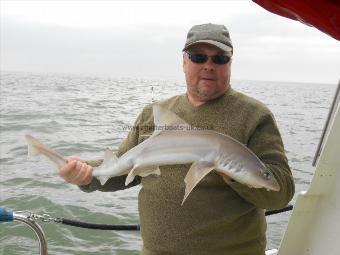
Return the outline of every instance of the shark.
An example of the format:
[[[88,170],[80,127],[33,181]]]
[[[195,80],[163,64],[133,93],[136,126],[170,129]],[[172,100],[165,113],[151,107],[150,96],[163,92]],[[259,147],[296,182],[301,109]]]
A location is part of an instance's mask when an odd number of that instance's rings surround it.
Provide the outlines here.
[[[206,130],[195,128],[171,111],[160,105],[153,104],[154,130],[153,134],[147,139],[134,147],[122,155],[118,158],[112,150],[108,149],[105,151],[103,163],[99,166],[93,169],[93,174],[103,185],[109,178],[117,176],[127,175],[125,183],[127,186],[137,176],[145,177],[152,174],[160,175],[161,173],[159,166],[168,165],[185,164],[192,163],[184,179],[185,185],[185,192],[182,204],[201,180],[212,171],[216,171],[225,174],[233,180],[252,188],[263,188],[269,191],[279,191],[280,187],[274,175],[256,155],[245,145],[230,136],[211,130]],[[26,135],[29,155],[36,155],[41,154],[47,158],[57,169],[61,166],[67,163],[67,159],[57,152],[43,144],[31,135]]]

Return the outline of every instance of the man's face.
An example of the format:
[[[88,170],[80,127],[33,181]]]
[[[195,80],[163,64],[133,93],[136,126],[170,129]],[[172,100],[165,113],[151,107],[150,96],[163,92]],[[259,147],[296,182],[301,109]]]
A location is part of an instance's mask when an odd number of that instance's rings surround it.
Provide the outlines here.
[[[199,105],[218,97],[224,93],[230,85],[231,60],[226,64],[214,64],[210,57],[205,63],[193,63],[189,58],[187,53],[184,53],[183,64],[183,70],[185,74],[187,86],[187,92],[188,98],[191,103],[195,105]],[[231,56],[232,55],[231,51],[226,53],[216,47],[206,44],[196,44],[191,47],[186,51],[193,53],[205,54],[209,56],[220,55],[227,55]]]

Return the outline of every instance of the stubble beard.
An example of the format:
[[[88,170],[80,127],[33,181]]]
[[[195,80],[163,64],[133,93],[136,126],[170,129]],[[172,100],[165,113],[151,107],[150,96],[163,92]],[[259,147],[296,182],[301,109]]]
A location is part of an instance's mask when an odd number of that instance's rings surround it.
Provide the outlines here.
[[[195,99],[202,101],[207,101],[212,100],[220,96],[225,93],[229,85],[228,85],[222,90],[221,91],[215,90],[211,92],[211,91],[203,89],[199,86],[193,86],[189,85],[189,92],[191,96],[195,97]]]

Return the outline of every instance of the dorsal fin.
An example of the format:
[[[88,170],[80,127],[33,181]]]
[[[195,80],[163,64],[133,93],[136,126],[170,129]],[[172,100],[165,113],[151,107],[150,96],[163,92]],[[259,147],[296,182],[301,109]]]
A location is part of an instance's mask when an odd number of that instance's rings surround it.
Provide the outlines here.
[[[107,148],[104,155],[104,159],[102,163],[102,165],[106,167],[113,166],[118,160],[117,156],[115,154],[111,149]]]
[[[188,123],[174,113],[167,109],[162,106],[154,104],[153,108],[153,112],[155,128],[155,133],[157,133],[163,130],[166,130],[167,126],[169,129],[167,130],[189,130],[191,127]]]

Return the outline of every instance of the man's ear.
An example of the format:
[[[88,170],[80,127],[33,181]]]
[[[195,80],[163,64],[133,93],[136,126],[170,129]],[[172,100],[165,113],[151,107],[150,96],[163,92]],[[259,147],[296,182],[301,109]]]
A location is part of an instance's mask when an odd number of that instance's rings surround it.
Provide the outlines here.
[[[185,53],[183,53],[183,58],[182,62],[183,60],[182,65],[182,69],[184,73],[186,72],[187,58],[185,57]]]

